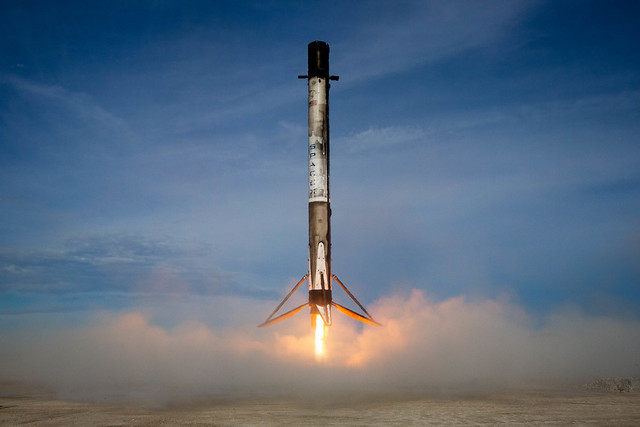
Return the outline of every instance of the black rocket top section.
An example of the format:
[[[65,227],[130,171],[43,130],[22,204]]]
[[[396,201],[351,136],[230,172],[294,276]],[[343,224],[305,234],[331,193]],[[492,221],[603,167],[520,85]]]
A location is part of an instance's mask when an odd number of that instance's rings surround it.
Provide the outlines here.
[[[328,44],[323,41],[314,41],[308,44],[308,75],[302,76],[297,76],[300,78],[306,78],[319,77],[334,80],[338,80],[339,76],[329,76],[329,53],[330,49]]]
[[[321,41],[314,41],[308,44],[308,78],[315,77],[329,78],[329,53],[330,49],[328,43]]]

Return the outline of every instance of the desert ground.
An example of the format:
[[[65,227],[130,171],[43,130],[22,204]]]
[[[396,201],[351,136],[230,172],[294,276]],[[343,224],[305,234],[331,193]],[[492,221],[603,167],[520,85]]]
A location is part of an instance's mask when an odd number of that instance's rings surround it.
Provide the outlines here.
[[[161,406],[125,403],[90,403],[62,400],[45,391],[27,391],[17,388],[12,393],[10,385],[4,385],[0,394],[0,425],[89,426],[216,425],[220,426],[253,425],[399,425],[609,425],[623,426],[640,425],[640,393],[575,388],[568,390],[486,393],[462,396],[424,395],[409,394],[401,396],[364,395],[340,398],[336,396],[316,402],[300,398],[235,398],[213,397],[195,402],[166,403]]]

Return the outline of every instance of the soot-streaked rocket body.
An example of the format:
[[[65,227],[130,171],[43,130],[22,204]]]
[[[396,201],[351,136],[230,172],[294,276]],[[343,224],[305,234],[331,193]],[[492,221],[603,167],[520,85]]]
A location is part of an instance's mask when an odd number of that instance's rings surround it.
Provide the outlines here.
[[[332,323],[331,306],[335,307],[349,316],[366,323],[379,326],[340,280],[331,272],[331,234],[330,219],[331,215],[329,175],[330,168],[329,143],[329,80],[338,80],[338,76],[329,76],[329,45],[322,41],[313,41],[308,46],[308,74],[298,78],[306,78],[308,82],[308,111],[309,115],[308,152],[309,212],[309,273],[303,277],[261,326],[269,326],[294,315],[309,305],[313,328],[319,314],[325,325],[329,327]],[[273,317],[288,299],[308,277],[309,283],[309,301],[277,317]],[[332,296],[332,282],[333,278],[363,311],[365,315],[353,311],[334,302]]]
[[[317,41],[309,44],[308,59],[308,124],[309,131],[308,142],[309,200],[309,303],[312,314],[320,314],[326,325],[331,325],[331,304],[332,300],[331,271],[330,208],[329,165],[329,79],[329,47],[326,43]]]

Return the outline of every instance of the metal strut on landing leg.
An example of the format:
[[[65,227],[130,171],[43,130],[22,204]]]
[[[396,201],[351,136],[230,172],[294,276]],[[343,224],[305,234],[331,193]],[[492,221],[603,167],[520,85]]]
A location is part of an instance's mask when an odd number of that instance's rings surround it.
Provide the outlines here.
[[[308,277],[308,274],[305,274],[293,288],[289,293],[281,302],[271,314],[262,324],[258,325],[258,327],[264,327],[269,326],[280,321],[291,317],[300,311],[300,310],[308,305],[308,303],[303,304],[290,311],[279,316],[272,320],[272,318],[298,288]]]
[[[348,295],[360,308],[366,315],[366,317],[334,302],[331,304],[348,316],[365,323],[375,326],[382,326],[381,324],[374,320],[370,314],[367,311],[359,302],[356,298],[339,279],[334,273],[332,277],[342,288]]]

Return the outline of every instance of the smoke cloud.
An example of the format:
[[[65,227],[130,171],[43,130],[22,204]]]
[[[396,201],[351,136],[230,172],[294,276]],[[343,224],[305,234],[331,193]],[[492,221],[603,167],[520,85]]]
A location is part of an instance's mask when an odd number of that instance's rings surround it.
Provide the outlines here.
[[[0,380],[26,382],[51,388],[65,398],[100,401],[113,399],[164,402],[207,396],[323,395],[352,393],[433,392],[455,390],[488,390],[497,388],[540,386],[582,382],[598,377],[639,375],[640,321],[589,316],[572,309],[537,319],[509,301],[491,300],[471,301],[461,296],[438,302],[431,301],[420,291],[414,290],[407,295],[386,297],[369,306],[370,311],[384,326],[380,328],[363,326],[337,313],[334,326],[329,329],[326,359],[315,362],[313,340],[308,319],[302,314],[270,328],[256,329],[259,314],[268,314],[269,303],[254,301],[233,304],[228,301],[213,301],[210,309],[222,312],[228,307],[244,306],[245,321],[217,328],[200,321],[186,319],[171,327],[159,327],[151,311],[142,309],[123,314],[100,313],[86,326],[57,329],[51,332],[26,331],[3,332],[0,371]]]

